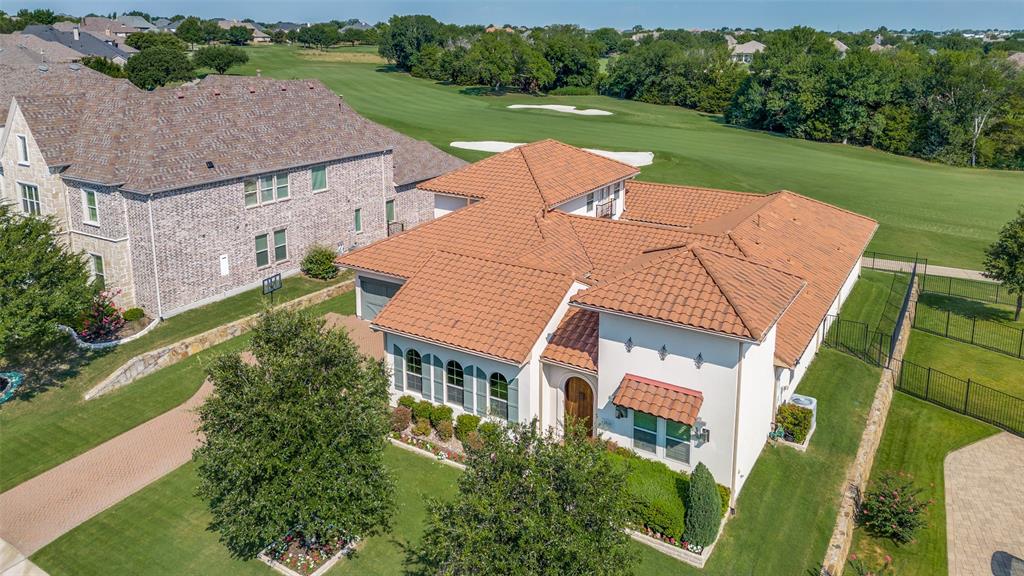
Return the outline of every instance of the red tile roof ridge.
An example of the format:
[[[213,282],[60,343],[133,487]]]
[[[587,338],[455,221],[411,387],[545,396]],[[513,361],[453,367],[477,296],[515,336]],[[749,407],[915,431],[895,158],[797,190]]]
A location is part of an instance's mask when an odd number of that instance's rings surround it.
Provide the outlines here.
[[[566,147],[581,151],[592,156],[619,164],[633,171],[634,175],[640,173],[640,171],[637,167],[614,158],[603,156],[581,147],[576,147],[552,138],[548,138],[538,142],[549,142],[551,142]],[[536,144],[537,142],[525,144],[522,146],[528,146],[531,144]]]
[[[739,260],[767,269],[784,274],[800,281],[806,283],[806,279],[798,275],[793,273],[760,261],[754,258],[745,256],[741,258],[723,251],[696,243],[692,247],[702,251],[711,252],[722,256]]]
[[[676,385],[650,378],[640,376],[630,373],[626,373],[620,382],[628,380],[632,380],[637,382],[654,386],[669,390],[681,392],[696,397],[703,398],[702,392],[692,389]]]
[[[826,207],[852,215],[864,220],[876,223],[876,230],[877,228],[877,220],[865,215],[841,207],[837,205],[828,203],[802,194],[785,189],[780,189],[771,195],[792,195]]]
[[[548,204],[534,173],[529,161],[523,151],[526,145],[526,144],[515,147],[515,148],[519,153],[521,158],[533,183],[535,191],[536,191],[543,205],[547,207]]]
[[[732,190],[693,185],[657,182],[638,180],[634,179],[627,182],[627,187],[636,186],[660,186],[682,188],[691,190],[713,192],[735,195],[758,197],[767,195],[771,193],[752,192]]]

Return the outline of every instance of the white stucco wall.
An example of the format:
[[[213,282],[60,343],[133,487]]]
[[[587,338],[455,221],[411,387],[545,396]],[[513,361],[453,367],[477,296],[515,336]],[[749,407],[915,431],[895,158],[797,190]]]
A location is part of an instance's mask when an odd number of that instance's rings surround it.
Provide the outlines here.
[[[613,212],[613,219],[618,219],[624,209],[625,196],[624,187],[624,179],[614,183],[602,193],[602,187],[597,190],[593,191],[594,197],[594,207],[588,211],[587,208],[587,199],[588,193],[555,206],[554,209],[575,215],[592,216],[596,216],[596,205],[604,198],[611,196],[614,188],[618,188],[619,192]]]
[[[467,198],[434,193],[434,218],[438,218],[461,208],[466,207],[469,203],[469,199]]]
[[[771,429],[771,424],[774,420],[774,357],[776,333],[776,326],[772,328],[760,344],[743,343],[743,358],[739,372],[739,397],[737,417],[737,446],[734,484],[731,486],[734,498],[740,491],[762,450]]]

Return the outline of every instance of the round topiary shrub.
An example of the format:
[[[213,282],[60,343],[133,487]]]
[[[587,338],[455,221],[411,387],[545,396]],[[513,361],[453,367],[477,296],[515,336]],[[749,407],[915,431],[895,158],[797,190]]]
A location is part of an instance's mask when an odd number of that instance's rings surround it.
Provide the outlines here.
[[[446,442],[452,439],[453,433],[453,426],[451,420],[444,420],[446,421],[441,421],[435,424],[435,429],[439,439]]]
[[[135,321],[140,320],[144,317],[144,311],[140,308],[135,308],[127,309],[123,314],[123,319],[127,322],[131,322]]]
[[[398,401],[398,405],[408,408],[410,411],[416,405],[417,401],[413,396],[409,395],[402,395]]]
[[[453,415],[453,411],[452,407],[444,405],[436,405],[432,407],[430,418],[431,422],[436,429],[441,422],[452,422]]]
[[[433,407],[432,403],[426,400],[418,401],[413,407],[412,410],[414,416],[417,421],[421,420],[425,420],[429,425]]]
[[[454,434],[459,441],[466,444],[468,435],[476,430],[480,423],[480,417],[472,414],[462,414],[457,417]]]
[[[719,527],[722,513],[721,498],[714,477],[703,463],[698,463],[690,478],[686,509],[684,538],[691,544],[702,547],[706,547],[715,541]]]
[[[391,426],[393,431],[397,433],[401,433],[407,429],[411,423],[412,413],[408,407],[402,406],[398,406],[392,411],[391,418]]]
[[[889,538],[898,543],[905,543],[913,540],[915,532],[926,525],[924,514],[930,502],[922,501],[918,498],[922,490],[915,487],[909,475],[885,472],[864,496],[858,514],[858,522],[871,534],[877,537]]]
[[[301,263],[301,269],[304,274],[310,277],[323,280],[327,280],[335,278],[338,274],[338,270],[334,263],[334,259],[336,255],[335,251],[326,246],[320,245],[313,245],[308,250]]]
[[[425,418],[418,418],[414,426],[413,425],[412,433],[417,436],[424,437],[429,436],[431,431],[431,426],[429,420]]]

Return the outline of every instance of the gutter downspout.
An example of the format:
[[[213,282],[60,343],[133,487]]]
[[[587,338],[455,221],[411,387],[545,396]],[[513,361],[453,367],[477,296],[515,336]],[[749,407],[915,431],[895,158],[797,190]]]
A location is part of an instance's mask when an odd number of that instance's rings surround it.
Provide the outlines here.
[[[147,196],[148,216],[150,228],[151,251],[152,261],[154,269],[154,277],[156,292],[158,318],[163,318],[162,305],[159,276],[155,246],[155,238],[152,207],[153,195]]]

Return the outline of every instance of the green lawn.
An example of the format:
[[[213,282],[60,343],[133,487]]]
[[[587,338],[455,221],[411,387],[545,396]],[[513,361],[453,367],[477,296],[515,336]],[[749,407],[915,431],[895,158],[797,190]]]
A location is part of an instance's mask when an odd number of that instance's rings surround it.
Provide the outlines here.
[[[961,379],[969,379],[1024,399],[1024,360],[1019,359],[972,345],[945,338],[915,329],[912,333],[904,359],[917,364],[950,374]]]
[[[873,329],[879,324],[884,311],[887,297],[890,291],[894,276],[893,273],[864,268],[855,287],[847,299],[842,310],[842,319],[865,323]]]
[[[977,318],[985,321],[992,322],[1019,329],[1024,329],[1024,313],[1018,321],[1014,320],[1015,307],[1007,304],[998,304],[933,293],[921,293],[918,299],[918,306],[926,306],[944,315],[948,311],[954,314]]]
[[[720,117],[669,106],[659,106],[598,96],[542,98],[518,94],[499,96],[479,95],[479,91],[414,78],[380,65],[325,61],[299,55],[299,47],[249,47],[250,62],[236,72],[280,78],[317,78],[339,93],[363,115],[472,161],[487,154],[453,149],[447,145],[454,140],[500,140],[520,142],[552,137],[576,145],[619,150],[654,151],[656,163],[642,169],[641,179],[762,192],[785,188],[874,217],[882,224],[870,248],[895,254],[925,254],[931,263],[973,268],[981,266],[983,250],[1019,203],[1024,174],[950,167],[854,147],[812,142],[726,126]],[[614,116],[584,117],[543,110],[509,110],[505,106],[516,103],[558,103],[611,110]]]
[[[9,401],[0,408],[0,428],[2,435],[0,446],[0,491],[4,491],[184,402],[197,390],[201,383],[204,364],[213,354],[239,346],[238,342],[230,341],[140,380],[119,390],[89,401],[82,399],[85,392],[134,355],[174,342],[260,310],[262,306],[262,297],[257,289],[169,319],[142,338],[106,352],[76,359],[74,367],[53,375],[56,385],[27,398]],[[299,277],[285,279],[278,302],[325,288],[327,284]],[[354,292],[349,291],[313,309],[317,310],[336,309],[354,313]]]
[[[886,427],[873,467],[873,478],[885,471],[911,473],[916,485],[924,489],[922,498],[935,500],[927,513],[927,527],[919,532],[915,541],[905,545],[898,545],[889,540],[873,538],[860,530],[856,531],[852,550],[875,567],[881,565],[886,554],[893,558],[894,572],[902,576],[927,576],[947,573],[947,542],[944,491],[944,458],[948,453],[998,432],[995,428],[901,393],[896,393],[888,415]]]

